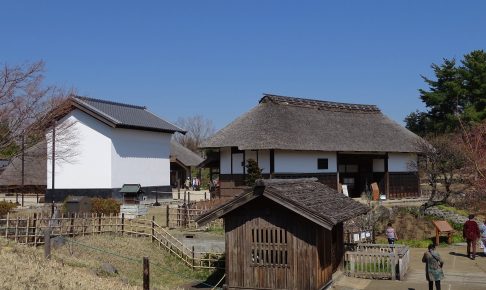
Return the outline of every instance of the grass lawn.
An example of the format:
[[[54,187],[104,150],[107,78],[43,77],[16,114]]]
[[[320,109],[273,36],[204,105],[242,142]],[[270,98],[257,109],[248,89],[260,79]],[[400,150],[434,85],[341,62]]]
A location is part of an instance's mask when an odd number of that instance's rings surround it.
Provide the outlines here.
[[[102,276],[107,276],[134,286],[140,286],[143,284],[142,275],[143,271],[142,260],[144,256],[150,257],[150,277],[151,287],[159,289],[177,289],[181,285],[186,285],[196,281],[205,281],[213,272],[209,270],[192,270],[168,254],[165,250],[160,248],[156,245],[151,243],[150,239],[105,234],[103,235],[80,237],[74,239],[75,242],[70,242],[62,247],[53,250],[53,255],[56,260],[63,261],[64,264],[79,268],[83,268]],[[118,271],[118,275],[109,275],[101,270],[102,263],[108,263],[114,266]]]
[[[133,286],[122,282],[118,277],[98,277],[95,272],[86,267],[71,266],[57,259],[45,260],[43,253],[38,249],[17,244],[17,243],[0,238],[0,258],[2,262],[0,265],[0,288],[3,289],[138,289],[139,287]]]

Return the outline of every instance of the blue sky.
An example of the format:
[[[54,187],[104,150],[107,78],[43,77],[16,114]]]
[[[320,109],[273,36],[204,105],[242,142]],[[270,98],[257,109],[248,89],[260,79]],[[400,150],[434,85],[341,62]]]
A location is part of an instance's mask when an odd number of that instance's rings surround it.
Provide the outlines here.
[[[68,88],[76,88],[79,94],[103,99],[145,105],[158,115],[172,121],[182,117],[200,114],[212,120],[219,129],[257,104],[263,92],[343,102],[376,104],[390,117],[400,122],[411,111],[423,109],[417,89],[425,87],[420,74],[431,76],[430,63],[441,63],[443,57],[460,57],[471,50],[486,49],[486,1],[480,1],[248,1],[87,1],[2,1],[0,23],[1,28],[0,63],[17,64],[41,59],[45,61],[47,82]]]

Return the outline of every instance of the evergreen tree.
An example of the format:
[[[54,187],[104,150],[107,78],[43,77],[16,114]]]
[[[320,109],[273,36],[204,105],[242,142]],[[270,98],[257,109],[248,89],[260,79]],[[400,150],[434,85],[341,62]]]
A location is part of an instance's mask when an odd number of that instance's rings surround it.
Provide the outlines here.
[[[471,124],[486,119],[486,52],[482,50],[477,50],[463,56],[464,57],[459,67],[454,59],[444,59],[442,65],[431,64],[435,77],[434,79],[421,76],[428,86],[428,90],[422,89],[419,90],[421,99],[427,108],[427,112],[414,112],[408,115],[405,120],[407,128],[416,133],[422,135],[453,132],[459,128],[459,119],[466,124]]]
[[[248,159],[246,167],[246,171],[247,173],[246,178],[246,182],[247,186],[254,186],[255,183],[257,179],[261,179],[262,177],[262,169],[260,169],[257,162],[253,159]]]

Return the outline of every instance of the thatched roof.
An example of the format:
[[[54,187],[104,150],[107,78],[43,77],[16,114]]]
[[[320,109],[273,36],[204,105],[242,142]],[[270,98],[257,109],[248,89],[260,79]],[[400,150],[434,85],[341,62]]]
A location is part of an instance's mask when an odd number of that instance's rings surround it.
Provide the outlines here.
[[[422,139],[383,114],[377,106],[339,103],[271,95],[265,95],[260,101],[258,105],[238,118],[215,134],[212,138],[202,144],[203,148],[237,147],[241,150],[271,149],[332,151],[383,152],[417,152],[417,143]]]
[[[262,179],[257,181],[253,191],[243,194],[237,197],[229,202],[214,209],[200,216],[196,219],[197,225],[202,225],[215,219],[224,216],[237,208],[257,198],[265,197],[314,222],[328,229],[332,229],[334,225],[352,218],[366,213],[370,210],[369,207],[354,200],[321,183],[318,182],[316,178],[303,178],[301,179]]]
[[[47,181],[47,158],[46,160],[47,149],[45,141],[25,150],[24,165],[24,185],[46,185]],[[12,161],[7,165],[5,169],[0,175],[0,186],[22,185],[22,164],[21,157],[19,156],[12,159]]]
[[[170,146],[170,155],[171,159],[174,158],[186,166],[194,167],[198,165],[205,160],[200,156],[184,146],[174,140],[171,140]]]

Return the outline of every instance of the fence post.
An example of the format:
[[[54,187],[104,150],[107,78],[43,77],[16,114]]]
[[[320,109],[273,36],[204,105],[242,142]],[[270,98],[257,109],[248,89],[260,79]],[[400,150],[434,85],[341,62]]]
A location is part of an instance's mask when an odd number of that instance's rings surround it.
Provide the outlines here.
[[[150,288],[150,283],[149,278],[150,280],[149,265],[149,258],[147,257],[143,257],[143,289],[145,290],[149,290]]]
[[[151,241],[154,242],[155,238],[155,216],[152,216],[151,229]]]
[[[124,213],[122,213],[121,218],[121,233],[123,236],[124,232],[124,228],[125,220]]]
[[[393,251],[392,253],[391,251],[390,256],[391,270],[392,280],[396,280],[396,263],[395,256],[396,256]]]
[[[194,271],[195,267],[195,249],[193,245],[192,247],[192,268]]]
[[[18,240],[18,230],[19,222],[19,218],[18,216],[16,220],[15,233],[15,242],[19,241]]]
[[[73,237],[74,237],[74,213],[71,213],[70,222],[70,236]]]
[[[186,204],[186,200],[187,192],[185,189],[184,194],[184,204]]]
[[[47,228],[44,233],[44,252],[46,260],[51,258],[51,244],[50,240],[51,230],[50,228]]]
[[[190,198],[190,192],[188,192],[187,203],[189,204],[191,199]]]
[[[100,213],[98,217],[98,234],[101,234],[101,230],[102,218],[102,214]]]
[[[178,195],[177,199],[180,200],[180,188],[178,188]]]
[[[28,216],[27,221],[26,227],[24,232],[25,234],[25,242],[28,246],[29,238],[30,222],[30,216]]]
[[[169,204],[167,204],[166,207],[166,227],[169,228],[169,217],[170,219],[169,215],[169,213],[170,207],[169,209]]]
[[[8,239],[9,225],[9,213],[7,212],[6,228],[5,237],[5,239]]]
[[[208,193],[204,192],[204,200],[207,200],[207,194]]]
[[[36,246],[36,239],[37,223],[37,213],[34,213],[33,216],[33,226],[32,224],[34,238],[32,239],[29,240],[32,241],[33,241],[33,245]]]

